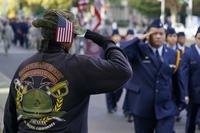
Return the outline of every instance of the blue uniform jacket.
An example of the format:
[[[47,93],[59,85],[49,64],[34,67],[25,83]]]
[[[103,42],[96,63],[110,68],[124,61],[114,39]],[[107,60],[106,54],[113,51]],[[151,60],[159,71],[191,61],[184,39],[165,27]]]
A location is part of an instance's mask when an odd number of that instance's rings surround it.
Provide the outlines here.
[[[189,96],[190,100],[190,102],[194,103],[198,103],[199,105],[200,101],[200,84],[199,80],[200,74],[200,56],[197,51],[195,47],[195,45],[192,45],[188,52],[185,53],[184,63],[188,66],[186,67],[185,67],[184,71],[185,71],[187,76],[186,77],[186,81],[188,89],[187,90],[187,95]]]
[[[173,70],[175,69],[176,59],[176,52],[169,48],[164,45],[163,50],[163,57],[161,67],[157,67],[156,57],[153,52],[149,47],[148,44],[141,41],[137,38],[136,38],[120,46],[124,50],[128,57],[133,70],[133,76],[126,85],[126,88],[130,91],[129,95],[131,103],[130,106],[132,112],[136,115],[142,117],[162,119],[162,118],[175,115],[177,112],[177,105],[184,104],[185,90],[185,85],[182,76],[182,70],[180,66],[177,71],[177,72],[173,74]],[[174,87],[173,83],[176,82],[178,86]],[[172,80],[176,79],[176,81]]]
[[[184,56],[188,56],[185,54],[188,53],[190,51],[190,47],[185,46],[185,50],[183,52],[182,50],[178,48],[178,47],[177,45],[176,50],[179,50],[181,53],[181,59],[184,60],[184,58],[187,58]],[[185,82],[184,81],[186,89],[185,90],[185,95],[188,96],[187,84],[186,79],[187,81],[187,76],[188,76],[185,72],[185,76],[183,77]],[[187,66],[187,63],[186,65],[185,61],[181,61],[180,64],[183,70],[184,72],[184,70]],[[176,86],[176,85],[175,84],[175,86]],[[186,107],[186,106],[185,105],[185,107]]]
[[[186,46],[185,45],[185,50],[183,51],[177,47],[179,46],[177,44],[176,46],[176,50],[180,50],[181,54],[183,55],[188,52],[189,52],[189,50],[190,48]],[[184,58],[183,56],[182,58]]]
[[[185,50],[184,53],[190,52],[189,51],[190,48],[185,46]]]

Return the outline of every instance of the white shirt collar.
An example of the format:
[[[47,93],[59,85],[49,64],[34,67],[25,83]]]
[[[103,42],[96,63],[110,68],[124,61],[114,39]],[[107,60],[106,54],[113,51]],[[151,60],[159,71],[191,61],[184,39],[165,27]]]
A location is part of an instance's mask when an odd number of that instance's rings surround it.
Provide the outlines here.
[[[116,46],[119,47],[120,47],[120,43],[116,43]]]
[[[159,54],[162,58],[163,46],[163,45],[158,48],[156,48],[152,47],[149,43],[149,46],[153,51],[155,53],[157,49]]]
[[[167,47],[172,49],[175,50],[176,50],[176,46],[175,44],[172,48],[168,43],[167,46]]]
[[[178,45],[178,48],[182,50],[185,50],[185,46],[183,45],[182,47],[179,43]]]
[[[199,55],[200,55],[200,49],[196,44],[195,47]]]

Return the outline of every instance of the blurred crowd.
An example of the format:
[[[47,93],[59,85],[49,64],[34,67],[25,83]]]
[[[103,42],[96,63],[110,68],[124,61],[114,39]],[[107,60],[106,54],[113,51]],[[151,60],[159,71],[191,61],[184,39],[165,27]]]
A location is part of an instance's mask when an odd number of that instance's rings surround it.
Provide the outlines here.
[[[2,42],[1,42],[4,46],[6,51],[4,52],[8,52],[7,51],[12,45],[21,47],[25,49],[37,48],[40,44],[41,36],[40,29],[35,28],[32,26],[31,25],[31,19],[29,18],[28,17],[21,20],[16,17],[17,18],[8,19],[4,18],[0,18],[0,37]]]

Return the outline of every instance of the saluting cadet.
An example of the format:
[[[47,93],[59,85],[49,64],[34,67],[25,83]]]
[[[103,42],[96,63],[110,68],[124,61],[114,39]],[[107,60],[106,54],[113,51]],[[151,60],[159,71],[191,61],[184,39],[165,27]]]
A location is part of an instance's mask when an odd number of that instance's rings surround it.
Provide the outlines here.
[[[182,69],[176,65],[177,60],[177,56],[175,51],[171,49],[164,45],[165,37],[165,31],[161,22],[160,19],[155,19],[148,27],[147,32],[143,36],[134,38],[133,40],[129,41],[129,45],[125,45],[122,47],[126,53],[132,66],[133,73],[133,77],[127,83],[126,87],[129,91],[128,96],[131,103],[130,108],[134,115],[134,125],[136,133],[173,133],[174,129],[174,119],[177,112],[177,107],[181,107],[179,106],[185,104],[184,96],[185,98],[185,89],[183,80]],[[178,87],[174,90],[173,83],[177,82]],[[146,43],[141,40],[147,39]],[[176,79],[176,81],[172,80]]]
[[[128,95],[129,91],[126,89],[125,99],[124,100],[123,107],[123,111],[124,115],[127,119],[128,122],[133,122],[133,114],[130,109],[130,104],[132,104],[128,102],[132,102],[128,100]],[[127,43],[127,41],[129,41],[133,39],[134,37],[134,30],[132,29],[128,29],[125,39],[125,42],[123,42],[119,45],[126,45]]]
[[[129,79],[132,74],[131,68],[125,55],[121,49],[115,45],[115,43],[99,34],[82,28],[77,24],[73,14],[67,11],[52,9],[47,11],[43,16],[43,18],[34,20],[32,24],[36,27],[41,29],[43,38],[41,46],[38,53],[29,58],[20,65],[14,76],[10,86],[10,90],[5,107],[4,116],[4,133],[37,133],[41,132],[50,133],[88,133],[87,124],[88,108],[90,96],[92,94],[106,93],[118,89]],[[68,53],[68,51],[72,45],[73,39],[76,35],[82,36],[93,41],[105,50],[105,59],[98,58],[82,55],[72,55]]]
[[[199,124],[200,120],[200,84],[199,80],[200,76],[200,27],[199,27],[195,36],[195,44],[192,45],[188,52],[185,53],[184,63],[188,66],[184,69],[187,75],[186,81],[188,85],[188,89],[187,94],[189,97],[189,101],[187,118],[186,127],[186,133],[195,133],[196,124]]]

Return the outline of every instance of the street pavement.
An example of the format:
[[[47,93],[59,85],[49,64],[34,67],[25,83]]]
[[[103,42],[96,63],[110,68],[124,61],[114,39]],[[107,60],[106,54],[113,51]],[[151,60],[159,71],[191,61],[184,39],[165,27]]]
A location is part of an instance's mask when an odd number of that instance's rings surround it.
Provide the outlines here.
[[[10,81],[10,79],[6,77],[6,76],[1,73],[0,74],[0,127],[2,130],[3,125],[2,121],[3,123],[3,113],[4,107],[6,100],[8,92],[8,88]]]
[[[91,96],[89,109],[88,116],[88,121],[89,133],[134,133],[134,130],[133,123],[128,123],[124,117],[121,109],[124,97],[124,92],[118,104],[118,110],[116,113],[112,114],[108,114],[106,109],[105,100],[105,95],[103,94],[99,95]],[[2,52],[1,54],[2,50],[0,46],[0,117],[1,121],[0,122],[2,128],[2,123],[4,104],[5,106],[6,98],[8,93],[8,89],[10,81],[11,80],[14,73],[20,63],[26,58],[30,56],[36,52],[35,50],[27,50],[17,47],[12,47],[9,54],[6,57]],[[176,133],[184,133],[185,119],[185,112],[182,113],[183,118],[180,123],[176,123],[175,129]]]
[[[3,126],[3,115],[4,107],[6,100],[9,89],[8,90],[10,82],[19,64],[25,59],[29,57],[35,53],[37,51],[33,49],[31,49],[27,50],[23,48],[17,46],[13,46],[9,49],[8,54],[9,55],[5,55],[3,47],[3,45],[0,41],[0,128],[1,130]],[[0,133],[1,133],[1,131],[0,129]]]

